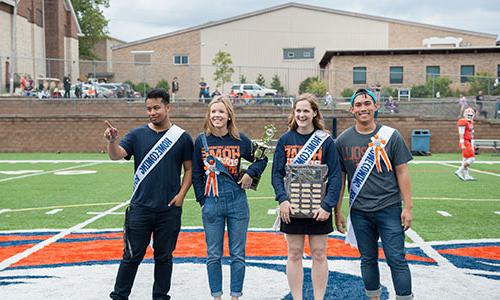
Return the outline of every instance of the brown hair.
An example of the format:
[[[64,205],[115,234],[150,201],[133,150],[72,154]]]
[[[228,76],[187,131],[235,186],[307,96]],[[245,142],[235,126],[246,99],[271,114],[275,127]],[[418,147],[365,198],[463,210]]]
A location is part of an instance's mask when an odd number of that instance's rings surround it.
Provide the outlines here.
[[[237,127],[235,118],[234,109],[230,101],[224,96],[218,96],[214,97],[210,102],[208,106],[204,121],[203,130],[207,135],[213,135],[214,128],[210,120],[210,114],[212,105],[218,103],[223,103],[228,113],[228,119],[227,126],[228,132],[230,136],[236,139],[240,140],[240,136],[239,131]]]
[[[288,126],[290,130],[297,130],[298,126],[295,119],[295,110],[298,102],[305,101],[309,102],[311,107],[313,111],[317,113],[313,120],[313,125],[316,130],[319,129],[325,131],[325,126],[324,121],[317,102],[316,98],[313,94],[305,93],[300,95],[294,100],[293,104],[293,108],[288,118]]]

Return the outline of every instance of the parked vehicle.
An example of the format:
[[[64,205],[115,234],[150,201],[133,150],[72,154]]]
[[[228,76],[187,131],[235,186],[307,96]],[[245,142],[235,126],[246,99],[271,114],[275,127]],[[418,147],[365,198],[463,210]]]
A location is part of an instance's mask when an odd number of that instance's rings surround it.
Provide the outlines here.
[[[253,97],[273,96],[277,95],[277,90],[275,89],[269,89],[261,86],[257,84],[250,84],[244,83],[246,84],[235,84],[231,87],[231,91],[236,94],[241,96],[245,92],[249,95]]]

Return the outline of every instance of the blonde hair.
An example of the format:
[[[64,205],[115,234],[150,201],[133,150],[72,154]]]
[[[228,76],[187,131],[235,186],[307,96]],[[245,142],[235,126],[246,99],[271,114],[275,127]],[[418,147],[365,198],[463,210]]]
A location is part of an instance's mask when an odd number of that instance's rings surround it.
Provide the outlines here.
[[[230,101],[224,96],[218,95],[213,98],[208,105],[208,108],[206,113],[204,122],[203,129],[206,135],[212,135],[215,130],[210,120],[210,114],[212,105],[218,103],[222,103],[225,107],[227,111],[228,115],[227,129],[230,136],[236,139],[240,140],[240,136],[239,131],[236,125],[234,109]]]
[[[321,130],[326,131],[324,121],[317,102],[316,98],[313,94],[305,93],[300,95],[294,100],[293,104],[293,108],[288,118],[288,126],[290,130],[296,131],[298,127],[297,123],[295,119],[295,110],[298,102],[307,101],[310,105],[313,111],[316,112],[316,116],[313,119],[313,125],[316,130]]]

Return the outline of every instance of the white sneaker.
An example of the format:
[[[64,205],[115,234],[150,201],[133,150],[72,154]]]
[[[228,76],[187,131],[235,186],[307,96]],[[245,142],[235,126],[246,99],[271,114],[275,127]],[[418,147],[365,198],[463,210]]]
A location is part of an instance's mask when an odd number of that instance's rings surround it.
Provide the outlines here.
[[[468,174],[467,173],[464,177],[466,181],[474,181],[477,179],[474,178]]]
[[[454,173],[460,180],[464,181],[466,180],[463,173],[463,170],[458,170]]]

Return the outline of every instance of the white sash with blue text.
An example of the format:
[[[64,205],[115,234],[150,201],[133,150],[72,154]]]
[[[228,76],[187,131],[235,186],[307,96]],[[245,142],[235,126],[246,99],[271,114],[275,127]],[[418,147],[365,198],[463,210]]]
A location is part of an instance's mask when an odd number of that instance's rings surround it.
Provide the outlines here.
[[[174,145],[179,139],[184,132],[183,129],[174,124],[168,130],[160,139],[151,149],[145,156],[137,168],[134,177],[133,191],[130,199],[132,199],[136,192],[139,186],[142,181],[149,173],[161,160]]]
[[[360,192],[376,163],[375,154],[375,146],[371,146],[366,150],[353,175],[350,186],[349,195],[349,201],[350,211],[352,208],[353,204]],[[345,242],[349,244],[353,247],[357,247],[357,243],[351,220],[350,214],[347,221],[347,232]],[[396,129],[386,126],[382,126],[377,133],[381,139],[387,141],[380,146],[384,148]]]
[[[329,136],[325,131],[320,130],[316,130],[314,133],[293,159],[292,164],[304,165],[308,163],[324,142]]]

